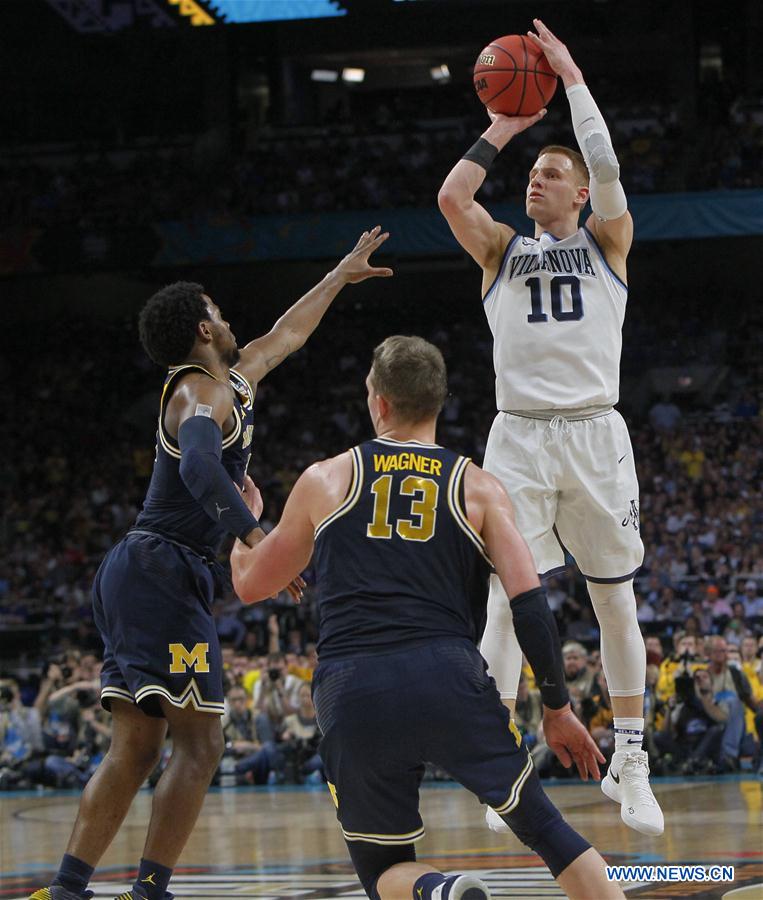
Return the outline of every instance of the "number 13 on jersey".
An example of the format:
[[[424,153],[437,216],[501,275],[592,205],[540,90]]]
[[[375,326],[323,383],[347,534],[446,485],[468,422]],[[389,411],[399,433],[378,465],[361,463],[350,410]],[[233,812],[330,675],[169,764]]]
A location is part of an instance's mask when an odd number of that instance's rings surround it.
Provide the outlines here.
[[[400,495],[413,498],[410,503],[410,514],[418,520],[399,518],[394,525],[398,535],[405,540],[418,541],[429,541],[435,533],[439,484],[432,479],[411,475],[403,479],[399,488]],[[393,532],[393,525],[389,522],[393,475],[387,474],[379,477],[371,485],[370,489],[374,496],[373,520],[367,526],[367,537],[377,539],[391,539]]]

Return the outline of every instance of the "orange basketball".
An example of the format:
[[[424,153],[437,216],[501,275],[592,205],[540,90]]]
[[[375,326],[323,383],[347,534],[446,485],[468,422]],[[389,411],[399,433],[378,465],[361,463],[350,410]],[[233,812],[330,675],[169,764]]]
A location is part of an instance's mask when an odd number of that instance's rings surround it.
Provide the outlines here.
[[[480,52],[473,73],[474,85],[480,100],[490,111],[510,116],[532,115],[548,104],[556,89],[557,79],[545,56],[530,39],[522,35],[509,35],[495,39]]]

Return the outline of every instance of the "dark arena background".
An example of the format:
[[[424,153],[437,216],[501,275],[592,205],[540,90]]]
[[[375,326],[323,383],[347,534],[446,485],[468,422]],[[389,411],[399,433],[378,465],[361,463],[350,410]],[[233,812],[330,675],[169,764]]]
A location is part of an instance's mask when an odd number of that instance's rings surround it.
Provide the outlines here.
[[[653,839],[627,829],[597,786],[572,779],[544,747],[531,671],[521,690],[517,719],[548,792],[570,822],[614,865],[734,866],[734,875],[715,882],[631,877],[622,886],[631,898],[763,898],[761,735],[763,731],[763,449],[761,438],[763,307],[763,5],[755,0],[537,0],[59,0],[0,0],[0,291],[2,295],[4,404],[0,490],[0,898],[15,900],[50,882],[63,854],[82,790],[109,746],[111,717],[97,704],[102,645],[92,619],[90,592],[95,571],[108,548],[133,524],[151,475],[162,371],[147,360],[138,340],[137,312],[158,287],[178,279],[201,283],[223,310],[241,344],[262,333],[352,247],[361,232],[378,224],[391,233],[377,260],[396,274],[343,289],[308,344],[265,379],[257,391],[251,474],[263,493],[266,531],[277,522],[288,492],[305,466],[371,437],[364,382],[373,347],[390,334],[419,334],[440,346],[448,365],[450,394],[440,421],[437,440],[481,462],[495,407],[491,336],[480,302],[480,271],[457,244],[437,206],[437,192],[449,170],[489,124],[471,83],[476,54],[495,36],[526,32],[537,15],[568,45],[608,123],[635,223],[618,405],[631,431],[641,491],[641,529],[647,557],[634,582],[647,653],[647,734],[654,791],[665,813],[665,834]],[[227,730],[228,749],[170,886],[176,897],[362,897],[309,736],[295,739],[271,709],[277,749],[242,774],[245,741]],[[244,608],[230,587],[218,592],[214,613],[224,654],[227,692],[253,711],[273,668],[296,698],[316,663],[315,592],[309,567],[305,597],[298,607],[286,595]],[[448,871],[479,870],[496,897],[562,897],[548,870],[514,838],[486,830],[483,808],[442,771],[430,767],[421,793],[427,835],[418,845],[419,858]],[[600,673],[599,634],[583,580],[570,558],[568,568],[547,584],[577,711],[608,757],[613,749],[610,698]],[[542,122],[516,138],[492,166],[478,198],[496,218],[532,235],[523,207],[527,174],[542,144],[575,144],[564,89],[559,87]],[[685,682],[697,668],[734,668],[744,675],[739,742],[701,741]],[[170,751],[171,736],[161,764],[144,786],[90,885],[99,900],[129,889],[143,845],[154,786]]]

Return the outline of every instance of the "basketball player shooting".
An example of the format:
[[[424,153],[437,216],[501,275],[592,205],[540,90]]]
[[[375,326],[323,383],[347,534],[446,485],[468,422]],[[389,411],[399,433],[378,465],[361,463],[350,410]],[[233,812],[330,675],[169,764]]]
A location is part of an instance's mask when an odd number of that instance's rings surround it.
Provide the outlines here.
[[[663,833],[663,815],[649,785],[648,755],[642,748],[646,652],[637,622],[633,578],[643,559],[638,513],[638,485],[628,428],[613,406],[618,401],[620,352],[627,295],[626,259],[633,239],[633,224],[619,177],[619,166],[605,121],[567,48],[539,19],[533,20],[537,33],[527,33],[564,84],[580,153],[562,146],[544,146],[530,172],[526,193],[526,212],[535,223],[534,237],[521,236],[508,225],[496,222],[474,198],[495,158],[515,136],[540,120],[547,110],[529,116],[509,117],[490,113],[493,122],[448,175],[438,195],[439,205],[459,243],[482,268],[483,305],[494,337],[497,413],[488,438],[484,466],[505,485],[516,510],[517,526],[531,548],[538,573],[547,577],[564,566],[561,542],[571,552],[585,580],[601,630],[601,657],[613,702],[616,748],[601,790],[620,805],[622,821],[648,836]],[[498,578],[492,576],[487,624],[481,649],[506,705],[514,709],[522,662],[508,599]],[[582,228],[578,218],[589,199],[593,211]],[[488,810],[488,825],[502,831],[504,824]]]

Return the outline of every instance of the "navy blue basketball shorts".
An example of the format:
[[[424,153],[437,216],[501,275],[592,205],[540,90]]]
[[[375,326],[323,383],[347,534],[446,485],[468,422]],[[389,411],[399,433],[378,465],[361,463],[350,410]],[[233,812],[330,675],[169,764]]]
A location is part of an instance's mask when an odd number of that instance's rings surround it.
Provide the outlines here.
[[[389,654],[320,662],[313,680],[313,696],[323,740],[319,748],[340,825],[346,841],[364,841],[379,845],[411,844],[424,835],[418,792],[427,761],[438,766],[502,815],[523,817],[522,810],[547,801],[530,758],[477,649],[467,640],[452,639],[434,641]]]
[[[221,651],[211,610],[214,593],[213,577],[204,560],[190,550],[153,534],[140,533],[128,535],[110,550],[98,570],[93,587],[94,617],[105,647],[101,681],[101,702],[108,710],[113,699],[127,700],[136,704],[149,716],[163,717],[160,697],[177,707],[218,714],[224,713],[223,671]]]

